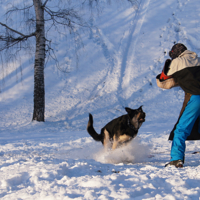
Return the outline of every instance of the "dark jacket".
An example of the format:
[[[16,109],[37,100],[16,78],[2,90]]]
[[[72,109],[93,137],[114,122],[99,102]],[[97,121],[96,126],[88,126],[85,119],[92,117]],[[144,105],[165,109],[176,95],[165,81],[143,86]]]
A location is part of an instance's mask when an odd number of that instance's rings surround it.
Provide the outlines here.
[[[200,95],[200,66],[193,66],[195,67],[190,67],[183,69],[182,70],[175,73],[172,76],[181,88],[187,93],[189,93],[195,95]]]

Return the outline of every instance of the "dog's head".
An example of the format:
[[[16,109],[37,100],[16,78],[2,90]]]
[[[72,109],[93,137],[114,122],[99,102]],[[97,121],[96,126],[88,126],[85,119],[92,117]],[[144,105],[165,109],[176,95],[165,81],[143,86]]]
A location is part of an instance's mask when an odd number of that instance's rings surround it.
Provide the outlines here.
[[[144,121],[145,121],[145,117],[146,115],[144,111],[143,113],[142,106],[141,106],[137,109],[133,109],[126,107],[125,110],[127,111],[130,122],[136,129],[139,129]]]

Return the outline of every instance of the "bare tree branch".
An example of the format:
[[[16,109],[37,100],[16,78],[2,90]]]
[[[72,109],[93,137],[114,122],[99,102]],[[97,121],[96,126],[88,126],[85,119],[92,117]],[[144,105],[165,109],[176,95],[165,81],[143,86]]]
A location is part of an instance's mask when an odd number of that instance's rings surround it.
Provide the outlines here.
[[[47,58],[46,58],[48,61],[49,57],[53,59],[55,62],[56,67],[62,72],[65,73],[69,73],[70,71],[69,70],[65,70],[61,68],[58,60],[54,51],[55,50],[51,48],[51,42],[50,40],[48,45],[47,43],[47,51],[46,49],[47,53]]]
[[[26,7],[19,9],[21,8],[13,7],[11,8],[13,9],[8,10],[6,13],[6,15],[13,12],[18,11],[23,11],[27,9],[31,9],[29,8],[33,7],[33,5],[31,5]]]
[[[46,12],[50,17],[51,18],[45,20],[48,21],[52,20],[53,22],[52,21],[53,26],[57,26],[55,25],[57,24],[61,25],[66,26],[71,29],[75,28],[74,24],[75,25],[78,25],[80,27],[85,27],[89,28],[90,27],[85,21],[84,23],[82,19],[79,15],[75,10],[71,9],[61,9],[57,11],[53,11],[50,9],[45,7],[44,9]]]
[[[32,5],[22,8],[18,8],[13,6],[11,10],[10,8],[5,14],[7,17],[7,19],[10,18],[11,14],[14,13],[22,11],[28,10],[34,6]]]
[[[3,43],[1,46],[0,51],[2,51],[6,49],[9,49],[11,47],[15,46],[15,45],[24,41],[33,36],[35,36],[35,32],[32,33],[28,35],[23,35],[20,37],[13,37],[12,35],[8,35],[4,36],[5,35],[0,35],[0,41],[4,42]]]
[[[47,3],[49,0],[46,0],[43,5],[42,7],[45,7]]]
[[[25,35],[7,26],[7,25],[0,22],[0,24],[13,32],[14,32],[24,37]]]

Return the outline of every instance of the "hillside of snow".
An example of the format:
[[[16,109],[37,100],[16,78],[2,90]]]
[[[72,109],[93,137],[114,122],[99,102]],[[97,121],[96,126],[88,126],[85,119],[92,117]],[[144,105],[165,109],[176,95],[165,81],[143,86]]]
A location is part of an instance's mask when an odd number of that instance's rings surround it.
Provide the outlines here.
[[[168,53],[174,43],[180,42],[186,45],[188,49],[194,51],[200,56],[200,6],[198,0],[170,0],[166,1],[150,0],[138,0],[138,9],[131,7],[129,3],[124,1],[113,2],[109,5],[102,0],[101,9],[97,15],[90,15],[89,23],[93,27],[81,35],[83,44],[75,47],[72,40],[51,33],[50,37],[54,39],[53,46],[62,69],[68,69],[68,73],[63,73],[55,66],[55,62],[49,61],[45,68],[45,93],[46,103],[44,123],[32,121],[33,105],[33,59],[29,60],[24,56],[20,62],[12,63],[6,68],[0,65],[0,196],[1,200],[32,199],[56,199],[90,199],[132,199],[136,200],[145,199],[190,199],[197,200],[200,196],[200,154],[192,154],[192,152],[200,151],[199,141],[193,141],[187,142],[185,163],[182,169],[164,166],[170,159],[171,143],[168,139],[169,134],[177,120],[183,102],[184,94],[180,88],[174,88],[170,90],[163,90],[157,87],[155,78],[162,70],[165,60],[169,58]],[[89,113],[93,113],[95,131],[100,132],[101,128],[111,120],[126,113],[123,107],[137,108],[142,105],[146,115],[146,120],[140,129],[137,137],[128,146],[109,152],[104,151],[101,143],[95,142],[86,131]],[[1,16],[5,13],[6,7],[2,1]],[[74,51],[78,47],[78,62]]]

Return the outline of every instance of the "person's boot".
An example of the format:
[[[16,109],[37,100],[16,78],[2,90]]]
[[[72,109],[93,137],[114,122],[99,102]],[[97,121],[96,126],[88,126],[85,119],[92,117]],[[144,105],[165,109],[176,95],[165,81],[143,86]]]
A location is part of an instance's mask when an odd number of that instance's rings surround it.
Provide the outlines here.
[[[177,168],[182,168],[183,166],[183,161],[181,160],[174,160],[176,161],[172,161],[166,164],[165,167],[170,166],[168,165],[173,165]]]

